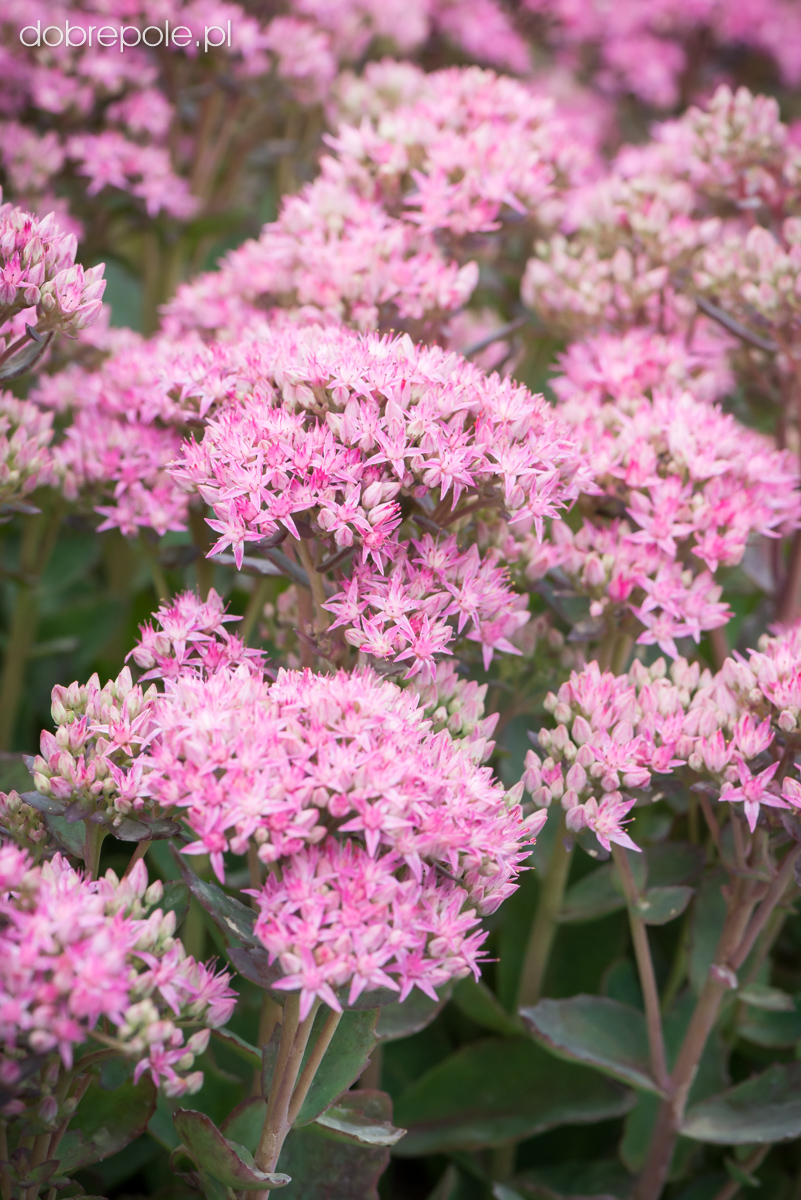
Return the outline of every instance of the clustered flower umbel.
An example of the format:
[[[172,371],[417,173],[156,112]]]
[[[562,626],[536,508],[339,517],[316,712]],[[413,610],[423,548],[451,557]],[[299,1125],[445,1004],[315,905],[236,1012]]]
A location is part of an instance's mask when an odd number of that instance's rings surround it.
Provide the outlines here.
[[[768,0],[734,6],[720,0],[568,0],[525,0],[524,7],[543,19],[539,37],[556,51],[557,59],[573,69],[580,60],[582,71],[593,71],[593,83],[600,91],[624,97],[632,94],[649,106],[672,109],[679,101],[699,35],[719,49],[731,48],[741,55],[746,47],[772,59],[783,82],[793,88],[801,78],[801,22],[797,8],[786,0]]]
[[[774,537],[792,533],[801,518],[797,456],[776,447],[774,440],[744,426],[712,401],[728,385],[730,374],[718,357],[684,349],[679,341],[635,329],[622,337],[604,334],[573,344],[559,361],[563,372],[552,383],[558,399],[557,413],[574,431],[583,449],[592,455],[599,500],[584,502],[585,522],[574,532],[562,522],[553,526],[551,543],[541,546],[523,539],[520,550],[511,543],[503,547],[508,556],[521,553],[530,580],[557,569],[566,575],[572,587],[590,600],[590,616],[606,629],[605,621],[621,622],[627,613],[636,618],[637,641],[642,644],[657,644],[664,653],[677,657],[676,638],[692,636],[697,643],[702,632],[726,623],[729,611],[713,578],[720,567],[737,566],[753,536]]]
[[[796,302],[783,277],[795,260],[796,225],[790,219],[796,215],[801,174],[801,152],[781,120],[775,99],[721,86],[705,107],[690,107],[680,118],[657,127],[647,145],[623,147],[604,175],[573,193],[562,230],[538,242],[523,279],[522,298],[554,327],[573,333],[612,326],[619,328],[645,324],[660,328],[690,330],[695,312],[695,294],[701,294],[752,321],[771,324],[779,311],[788,322],[797,321]]]
[[[303,1013],[316,995],[338,1010],[337,990],[347,986],[350,1003],[365,989],[389,986],[402,1000],[415,985],[430,994],[447,979],[475,971],[485,934],[477,929],[479,914],[493,911],[515,888],[515,878],[542,821],[539,814],[525,819],[518,801],[522,787],[507,794],[475,760],[477,747],[432,729],[415,696],[365,670],[329,675],[280,670],[273,684],[242,668],[167,680],[153,711],[154,734],[147,750],[144,790],[164,808],[177,805],[197,839],[183,853],[209,855],[216,874],[223,877],[225,850],[244,855],[252,840],[263,863],[279,865],[257,896],[260,912],[256,932],[285,974],[276,987],[301,989]]]
[[[43,747],[51,757],[34,762],[36,786],[46,795],[104,804],[115,811],[181,816],[197,837],[182,852],[209,855],[217,876],[224,879],[226,851],[244,855],[252,841],[262,862],[279,865],[257,897],[260,909],[257,933],[285,973],[277,987],[302,989],[304,1013],[316,995],[337,1008],[342,987],[353,1001],[366,988],[389,987],[404,998],[415,985],[429,994],[450,978],[476,970],[485,933],[478,929],[481,914],[493,911],[510,892],[545,814],[525,817],[519,804],[523,784],[506,793],[481,763],[491,752],[494,718],[483,718],[483,691],[443,670],[438,684],[424,685],[424,702],[437,706],[430,720],[415,690],[403,690],[365,669],[325,676],[282,669],[273,683],[265,675],[258,656],[225,630],[221,600],[213,592],[205,603],[189,593],[162,607],[132,653],[137,664],[162,681],[163,691],[131,689],[129,677],[104,689],[59,689],[53,703],[58,735],[43,734]],[[125,708],[129,696],[136,693],[135,716]]]
[[[56,484],[57,478],[51,448],[54,432],[52,414],[44,412],[34,403],[18,399],[8,392],[0,392],[0,506],[21,500],[39,487]]]
[[[18,1095],[4,1106],[4,1115],[11,1118],[25,1108],[27,1064],[30,1058],[57,1054],[66,1069],[72,1068],[75,1050],[102,1028],[102,1044],[135,1061],[134,1079],[148,1071],[170,1097],[198,1091],[203,1073],[192,1070],[196,1056],[205,1050],[211,1029],[227,1022],[237,999],[229,987],[229,976],[194,960],[175,937],[175,914],[158,909],[164,887],[158,880],[148,887],[146,870],[141,860],[121,882],[111,870],[101,880],[88,881],[59,854],[40,866],[33,866],[27,852],[9,843],[0,846],[0,997],[0,1082]]]
[[[112,831],[124,817],[145,812],[154,817],[161,815],[142,789],[143,771],[142,751],[152,735],[152,712],[158,693],[155,683],[146,689],[134,683],[128,666],[102,688],[96,673],[85,685],[55,686],[52,695],[52,716],[57,727],[55,735],[43,730],[40,741],[40,754],[30,763],[35,785],[41,795],[72,806],[72,816],[83,819],[104,816]],[[157,627],[145,626],[132,656],[144,673],[142,680],[171,678],[192,673],[210,673],[222,667],[259,671],[262,657],[225,628],[225,623],[235,618],[226,617],[220,597],[212,590],[205,603],[188,593],[161,607],[156,617]]]
[[[5,325],[21,313],[30,311],[30,320],[41,334],[56,331],[72,335],[93,323],[99,314],[105,285],[103,264],[87,270],[75,263],[77,244],[75,236],[60,229],[52,212],[40,220],[7,202],[0,206],[0,333],[9,332]]]
[[[231,252],[217,269],[182,286],[164,311],[166,330],[201,329],[228,337],[271,303],[297,311],[300,316],[348,322],[362,329],[398,327],[398,319],[427,331],[467,303],[478,282],[475,240],[466,242],[470,235],[501,230],[509,217],[543,231],[553,228],[563,211],[565,194],[596,167],[593,144],[556,112],[552,100],[525,83],[473,67],[426,73],[410,65],[384,62],[369,66],[363,79],[340,81],[337,132],[327,140],[334,153],[323,157],[318,179],[284,201],[278,220],[265,226],[260,237]],[[377,113],[370,112],[369,95],[380,91],[384,102]],[[393,92],[393,82],[400,73],[402,90]]]
[[[801,628],[801,621],[774,636],[764,635],[746,658],[728,658],[717,674],[678,657],[668,669],[662,657],[649,668],[636,660],[625,676],[600,671],[596,662],[572,674],[556,694],[550,692],[544,706],[558,724],[539,730],[538,741],[546,756],[543,760],[532,750],[527,753],[524,784],[538,806],[560,801],[568,828],[576,833],[588,827],[608,851],[612,842],[638,850],[623,826],[637,799],[625,791],[644,792],[652,786],[654,773],[679,773],[691,785],[725,804],[738,804],[751,831],[755,829],[763,808],[801,811],[801,783],[787,772],[796,759],[801,718]]]
[[[451,633],[446,617],[457,616],[459,633],[467,622],[468,636],[482,643],[489,659],[521,622],[498,564],[482,560],[473,547],[459,548],[444,527],[460,518],[458,505],[506,510],[509,522],[528,521],[541,537],[544,519],[554,516],[590,483],[587,463],[543,399],[435,347],[414,347],[409,338],[382,339],[349,331],[289,328],[264,334],[238,349],[248,360],[242,374],[249,391],[208,417],[202,441],[184,444],[182,459],[169,470],[181,485],[195,488],[215,512],[209,523],[219,536],[212,555],[231,547],[239,567],[247,544],[288,534],[297,540],[301,518],[330,557],[354,548],[358,565],[328,606],[353,633],[346,636],[369,653],[413,659],[412,669],[432,670],[434,652],[445,652]],[[425,520],[443,523],[443,537],[403,545],[401,501],[415,502]]]

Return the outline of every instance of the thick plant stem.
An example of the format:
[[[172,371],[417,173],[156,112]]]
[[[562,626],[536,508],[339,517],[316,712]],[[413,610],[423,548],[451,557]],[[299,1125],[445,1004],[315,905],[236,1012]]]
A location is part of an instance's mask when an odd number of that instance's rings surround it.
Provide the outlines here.
[[[287,1124],[291,1127],[299,1115],[318,1068],[331,1043],[343,1014],[332,1010],[328,1016],[309,1056],[292,1095],[287,1118]]]
[[[0,749],[9,750],[13,740],[19,706],[23,691],[26,663],[35,638],[38,621],[38,607],[35,587],[19,584],[4,656],[2,679],[0,686]]]
[[[0,681],[0,749],[10,749],[17,721],[18,708],[22,695],[27,661],[35,640],[38,623],[38,591],[40,579],[54,547],[61,521],[61,505],[56,505],[49,514],[24,516],[19,561],[20,577],[3,662],[2,677]]]
[[[213,560],[208,559],[207,555],[212,543],[209,527],[205,519],[205,512],[190,505],[189,512],[189,524],[193,542],[199,553],[198,557],[195,563],[195,568],[198,590],[202,599],[206,600],[209,592],[214,583],[215,565]]]
[[[527,1007],[535,1004],[541,995],[551,950],[556,933],[558,914],[561,908],[573,854],[566,844],[566,828],[564,815],[560,814],[556,837],[544,879],[534,920],[525,954],[518,996],[518,1007]]]
[[[86,870],[90,879],[94,880],[98,878],[101,849],[106,833],[104,827],[89,820],[84,821],[85,829],[85,837],[84,860]]]
[[[655,1081],[661,1089],[667,1090],[669,1083],[659,997],[646,927],[637,910],[638,894],[625,849],[613,843],[612,853],[626,899],[632,938],[645,1007],[651,1069]]]
[[[255,1157],[256,1167],[265,1172],[275,1171],[283,1144],[290,1128],[289,1113],[293,1092],[316,1014],[320,1004],[319,1000],[314,1003],[305,1019],[299,1020],[299,996],[290,993],[285,1003],[284,1018],[278,1055],[260,1141]],[[269,1195],[267,1191],[259,1194],[263,1197]],[[294,1036],[289,1040],[294,1029]]]
[[[633,1193],[634,1200],[658,1200],[664,1188],[690,1092],[703,1051],[717,1019],[724,996],[732,985],[731,961],[741,943],[755,904],[754,898],[744,880],[738,880],[735,884],[714,961],[693,1013],[669,1081],[669,1095],[660,1106],[645,1164]]]
[[[627,670],[629,665],[629,661],[634,644],[634,640],[630,635],[623,633],[619,633],[615,640],[612,656],[611,667],[612,672],[616,675],[624,674]]]
[[[261,576],[255,583],[252,591],[241,623],[237,631],[242,640],[247,643],[250,639],[271,593],[272,579],[267,576]]]
[[[298,541],[297,550],[298,556],[308,578],[314,604],[316,632],[321,632],[327,628],[330,621],[330,616],[323,606],[327,600],[322,575],[316,570],[311,553],[303,539]]]
[[[140,536],[140,542],[145,551],[149,564],[153,586],[157,596],[161,602],[168,602],[171,598],[171,592],[163,569],[159,560],[157,547],[150,542],[143,532]]]

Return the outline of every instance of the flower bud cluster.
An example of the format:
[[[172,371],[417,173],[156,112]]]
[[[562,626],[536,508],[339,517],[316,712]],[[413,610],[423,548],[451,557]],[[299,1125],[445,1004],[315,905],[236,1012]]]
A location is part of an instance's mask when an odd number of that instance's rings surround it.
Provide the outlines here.
[[[586,497],[582,505],[586,520],[575,532],[562,522],[552,528],[552,544],[540,548],[524,535],[520,549],[532,580],[557,569],[579,595],[587,596],[597,636],[621,626],[642,644],[657,644],[662,652],[677,657],[676,638],[692,636],[697,643],[702,632],[725,623],[729,614],[713,575],[722,567],[737,566],[753,536],[773,537],[790,533],[801,521],[801,495],[796,455],[776,448],[775,441],[746,427],[711,401],[731,380],[714,344],[706,354],[683,349],[677,339],[664,339],[636,329],[621,337],[603,334],[572,345],[560,361],[563,373],[554,380],[559,415],[575,432],[584,451],[592,454],[598,498]],[[696,387],[702,398],[682,386]]]
[[[57,1055],[66,1069],[71,1069],[75,1052],[103,1024],[103,1042],[136,1062],[135,1078],[147,1070],[168,1095],[178,1096],[198,1090],[203,1074],[192,1069],[196,1055],[206,1046],[209,1029],[227,1021],[235,1001],[227,973],[218,974],[187,956],[174,936],[175,916],[153,907],[161,900],[161,883],[148,886],[146,870],[140,861],[122,882],[110,871],[96,883],[85,879],[59,855],[35,868],[28,854],[13,844],[0,845],[0,951],[4,965],[0,991],[0,1077],[17,1096],[4,1106],[8,1118],[23,1113],[28,1097],[26,1064],[31,1056]],[[186,1027],[207,1026],[185,1040]]]
[[[51,486],[57,481],[51,446],[53,435],[52,414],[44,413],[32,402],[18,399],[6,391],[0,394],[0,505],[19,500],[41,486]]]
[[[74,263],[77,246],[75,235],[59,229],[53,212],[41,220],[8,203],[0,205],[0,326],[25,309],[35,309],[41,333],[56,331],[73,334],[93,323],[99,313],[105,284],[102,264],[87,271]]]
[[[53,689],[51,712],[57,728],[55,735],[43,730],[40,741],[40,753],[33,761],[31,768],[35,785],[41,795],[71,806],[75,819],[84,819],[96,814],[107,817],[113,827],[123,816],[143,810],[144,802],[137,792],[136,784],[142,773],[136,761],[149,732],[152,705],[156,695],[155,686],[144,692],[141,686],[133,684],[130,669],[126,666],[115,680],[109,680],[102,689],[95,673],[83,687],[75,682],[68,687],[57,686]]]
[[[45,848],[49,835],[47,827],[40,813],[20,797],[15,789],[7,794],[0,792],[0,837],[8,839],[32,854],[34,861]]]
[[[721,86],[704,108],[690,108],[681,118],[658,127],[653,141],[645,147],[625,147],[614,160],[607,175],[575,193],[567,225],[570,230],[538,243],[523,282],[523,299],[556,326],[573,332],[611,324],[624,328],[645,323],[661,328],[688,329],[696,309],[690,293],[698,291],[753,320],[754,311],[766,321],[774,320],[781,303],[792,306],[794,225],[791,220],[780,239],[774,232],[782,218],[795,215],[801,172],[801,152],[791,143],[774,99]]]

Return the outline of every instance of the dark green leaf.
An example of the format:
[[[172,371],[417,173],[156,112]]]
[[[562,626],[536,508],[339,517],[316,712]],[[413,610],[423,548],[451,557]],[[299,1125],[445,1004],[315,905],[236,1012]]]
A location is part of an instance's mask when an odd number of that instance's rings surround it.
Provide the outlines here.
[[[650,887],[659,887],[681,885],[694,885],[701,876],[706,858],[703,847],[687,842],[674,842],[670,841],[648,847],[645,853],[648,867],[648,883]]]
[[[781,1012],[790,1013],[795,1012],[796,1004],[793,997],[780,989],[760,984],[753,983],[738,989],[737,998],[752,1008],[777,1013]]]
[[[568,889],[557,919],[561,923],[569,923],[590,922],[625,908],[625,901],[616,884],[614,866],[610,863],[593,870]]]
[[[625,1113],[633,1102],[633,1095],[599,1075],[580,1067],[566,1064],[556,1071],[552,1057],[529,1038],[487,1039],[469,1044],[416,1080],[396,1102],[396,1121],[409,1131],[394,1153],[408,1156],[459,1149],[475,1149],[532,1136],[559,1125],[594,1122]]]
[[[164,912],[175,912],[176,929],[180,928],[187,914],[189,903],[189,894],[188,889],[182,881],[168,881],[164,884],[163,897],[156,906]]]
[[[406,1131],[392,1125],[392,1101],[385,1092],[367,1089],[358,1089],[348,1092],[318,1117],[316,1124],[347,1141],[373,1146],[394,1146],[404,1135]]]
[[[340,1136],[315,1124],[291,1130],[281,1154],[279,1166],[290,1174],[292,1180],[284,1194],[287,1200],[378,1200],[377,1183],[389,1160],[389,1148],[368,1146],[342,1140]]]
[[[347,1010],[343,1014],[326,1053],[318,1069],[295,1124],[305,1125],[311,1122],[349,1088],[362,1073],[377,1042],[376,1033],[378,1010],[363,1012]],[[277,1050],[277,1038],[264,1048],[264,1066],[262,1080],[262,1090],[265,1095],[269,1094]],[[330,1010],[323,1008],[316,1016],[303,1061],[304,1065],[312,1051]]]
[[[63,815],[66,809],[66,802],[57,800],[51,797],[45,796],[37,791],[30,791],[21,794],[20,799],[31,807],[42,813],[57,815]]]
[[[745,1170],[743,1166],[730,1158],[725,1158],[724,1164],[731,1179],[741,1186],[756,1188],[761,1186],[759,1179],[752,1174]]]
[[[514,1176],[511,1181],[524,1200],[560,1200],[571,1197],[595,1198],[599,1200],[603,1197],[626,1197],[630,1195],[633,1179],[615,1159],[596,1161],[571,1161],[552,1166],[527,1169]]]
[[[520,1019],[509,1014],[483,981],[476,981],[471,975],[460,982],[455,989],[453,997],[454,1002],[459,1009],[478,1024],[504,1036],[517,1036],[525,1030]]]
[[[144,1131],[155,1110],[156,1090],[150,1075],[145,1073],[135,1085],[130,1078],[109,1092],[98,1082],[92,1082],[81,1100],[59,1148],[60,1170],[66,1173],[106,1158],[124,1148]]]
[[[411,1035],[425,1028],[438,1014],[450,996],[451,988],[449,986],[441,990],[439,998],[436,1002],[415,987],[403,1003],[393,1002],[380,1007],[376,1035],[380,1041],[391,1041]]]
[[[61,850],[75,857],[83,858],[86,838],[85,825],[81,822],[68,822],[65,816],[47,812],[44,816],[45,823],[51,835]]]
[[[282,1187],[290,1181],[286,1175],[265,1173],[254,1166],[252,1154],[245,1146],[226,1139],[209,1117],[202,1113],[191,1110],[179,1109],[172,1115],[176,1130],[188,1155],[201,1171],[207,1173],[224,1185],[239,1190],[265,1190],[265,1186],[272,1188]]]
[[[731,1145],[775,1143],[801,1136],[801,1062],[788,1065],[774,1065],[764,1072],[690,1108],[682,1124],[682,1134],[695,1140],[716,1144]]]
[[[785,993],[779,994],[791,1002],[791,1011],[770,1010],[761,1006],[756,1008],[751,1002],[745,1001],[749,1005],[738,1022],[737,1029],[739,1036],[752,1043],[767,1048],[778,1048],[792,1046],[801,1040],[801,995],[792,998]],[[740,999],[745,1000],[748,989],[743,989],[739,994]]]
[[[637,1009],[606,997],[581,995],[562,1000],[542,1000],[534,1007],[521,1010],[521,1015],[535,1037],[558,1056],[584,1063],[636,1087],[658,1092],[659,1088],[650,1073],[647,1031],[643,1014]]]
[[[685,911],[694,893],[691,887],[677,885],[651,888],[641,895],[637,905],[637,911],[646,925],[663,925],[673,920]]]
[[[220,1028],[212,1030],[212,1036],[227,1045],[236,1055],[255,1068],[262,1068],[262,1056],[260,1051],[233,1032],[227,1028]]]
[[[184,858],[172,848],[184,881],[190,892],[213,919],[225,936],[229,945],[251,947],[260,950],[266,957],[266,953],[254,935],[255,912],[234,898],[229,896],[217,885],[199,878],[186,863]],[[276,979],[281,974],[279,969]]]
[[[691,925],[691,937],[689,971],[690,981],[694,991],[699,994],[704,987],[710,967],[713,962],[726,914],[726,904],[721,889],[727,878],[721,870],[707,875],[700,887],[694,901]]]
[[[159,840],[172,838],[180,832],[180,826],[174,822],[167,819],[157,819],[150,821],[146,821],[124,818],[118,822],[110,826],[110,832],[119,840],[130,842],[137,842],[145,840]]]
[[[269,989],[283,976],[283,972],[277,960],[270,962],[269,953],[261,946],[233,946],[228,948],[228,957],[239,974],[262,988]],[[215,917],[218,923],[222,928],[222,923]]]

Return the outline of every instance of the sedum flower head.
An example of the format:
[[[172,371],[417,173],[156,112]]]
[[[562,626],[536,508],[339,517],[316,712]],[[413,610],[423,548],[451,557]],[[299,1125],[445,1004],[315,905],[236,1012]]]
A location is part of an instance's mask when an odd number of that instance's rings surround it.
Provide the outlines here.
[[[102,1028],[104,1042],[135,1061],[135,1079],[147,1070],[169,1095],[181,1095],[199,1088],[203,1076],[191,1070],[200,1040],[185,1041],[186,1027],[214,1027],[227,1021],[235,1001],[227,973],[217,974],[188,956],[174,936],[175,918],[157,908],[162,891],[160,882],[148,888],[146,871],[141,861],[122,882],[110,871],[96,883],[86,879],[59,855],[36,868],[25,851],[7,842],[0,847],[0,1069],[4,1083],[20,1090],[6,1111],[11,1116],[24,1104],[26,1064],[31,1057],[54,1054],[70,1069],[76,1050]]]

